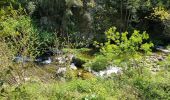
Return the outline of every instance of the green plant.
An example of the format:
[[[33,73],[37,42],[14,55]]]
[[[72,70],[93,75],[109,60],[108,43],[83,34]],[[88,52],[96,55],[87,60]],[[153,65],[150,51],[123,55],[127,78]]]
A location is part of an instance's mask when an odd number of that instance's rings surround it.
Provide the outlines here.
[[[7,19],[2,21],[0,26],[2,27],[0,31],[0,47],[1,45],[0,52],[0,64],[2,65],[0,69],[0,78],[4,80],[6,83],[11,84],[18,83],[18,84],[24,81],[25,73],[27,70],[27,66],[31,67],[34,65],[30,64],[24,62],[30,61],[33,62],[36,57],[42,54],[53,46],[57,39],[54,33],[49,32],[40,30],[35,26],[30,17],[26,16],[18,16],[17,18],[11,17],[10,17]],[[18,58],[16,57],[20,57],[19,60],[17,60]],[[15,61],[19,63],[17,63],[13,62]]]
[[[2,21],[1,27],[3,27],[0,33],[1,37],[0,38],[5,38],[8,43],[12,48],[15,53],[20,55],[33,57],[33,56],[35,57],[41,54],[51,47],[53,44],[56,39],[57,41],[57,38],[54,33],[49,32],[45,31],[38,30],[38,29],[33,23],[29,17],[24,16],[20,16],[18,19],[10,18],[7,20],[3,22]]]
[[[134,31],[132,34],[127,33],[129,32],[124,32],[122,33],[116,32],[116,28],[115,27],[111,27],[108,31],[105,32],[106,37],[106,41],[107,42],[103,43],[94,42],[95,46],[100,48],[100,51],[105,58],[110,59],[112,60],[107,60],[112,62],[112,64],[119,64],[117,65],[121,66],[121,63],[128,63],[128,66],[135,67],[138,69],[139,69],[139,73],[141,73],[142,66],[144,67],[144,64],[141,65],[139,64],[142,59],[143,63],[145,61],[145,57],[142,56],[144,56],[151,53],[151,47],[153,47],[153,43],[146,41],[149,39],[149,35],[145,32],[141,33],[139,31],[135,30]],[[105,59],[104,63],[107,63]],[[102,65],[103,64],[99,64],[98,66]],[[142,54],[141,52],[142,50]],[[141,67],[139,67],[140,65]],[[95,66],[95,63],[94,64]],[[100,67],[99,68],[100,70]]]
[[[150,42],[149,44],[147,41],[148,38],[149,40],[149,35],[145,32],[144,31],[141,35],[139,32],[140,31],[134,30],[134,31],[131,35],[127,32],[123,32],[123,33],[116,32],[116,28],[114,27],[111,28],[107,31],[105,33],[107,40],[103,45],[101,42],[100,47],[101,45],[101,50],[99,50],[103,53],[115,53],[113,54],[118,55],[126,53],[130,53],[132,56],[141,50],[145,52],[143,53],[150,53],[151,49],[152,46],[153,48],[153,43]],[[130,35],[130,37],[127,36]]]
[[[144,78],[137,78],[132,81],[134,81],[133,84],[134,82],[134,87],[138,89],[139,93],[139,96],[141,96],[141,98],[146,99],[157,99],[155,100],[162,99],[169,99],[169,95],[170,97],[169,92],[170,86],[168,80],[167,82],[165,77],[162,77],[158,76],[158,77],[155,78],[157,79],[151,78],[150,79]]]
[[[92,60],[84,64],[83,66],[86,68],[90,67],[92,70],[97,71],[103,70],[107,68],[110,63],[111,65],[112,59],[111,58],[101,55],[100,55],[96,57]]]

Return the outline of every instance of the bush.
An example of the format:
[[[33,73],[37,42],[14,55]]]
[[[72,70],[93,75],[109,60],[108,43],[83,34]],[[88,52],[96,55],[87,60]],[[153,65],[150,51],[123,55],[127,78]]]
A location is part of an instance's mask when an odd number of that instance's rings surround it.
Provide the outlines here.
[[[155,81],[151,79],[147,80],[143,78],[142,79],[138,78],[137,80],[134,80],[134,86],[138,89],[139,93],[139,96],[144,99],[157,99],[155,100],[160,99],[170,99],[169,97],[170,97],[169,93],[170,87],[169,82],[159,82],[157,78],[156,80],[158,81]]]
[[[153,44],[151,42],[149,43],[146,41],[149,39],[149,35],[145,32],[144,31],[141,35],[139,31],[135,30],[134,31],[132,34],[130,34],[127,32],[122,33],[116,32],[116,28],[114,27],[112,27],[107,31],[105,33],[107,41],[103,44],[104,43],[99,44],[101,48],[101,52],[105,54],[109,53],[113,53],[115,55],[120,55],[126,53],[132,54],[131,55],[131,56],[135,55],[137,52],[141,50],[145,52],[145,53],[149,53],[151,51],[151,47],[153,47]],[[131,36],[128,36],[129,35]]]
[[[112,98],[116,99],[120,98],[117,96],[120,96],[124,94],[120,92],[122,88],[122,91],[126,89],[127,88],[121,87],[120,88],[118,84],[118,81],[108,80],[96,79],[90,80],[86,80],[76,79],[78,80],[74,80],[66,82],[57,82],[45,84],[40,82],[28,82],[16,87],[6,89],[7,93],[6,98],[13,99],[18,99],[23,100],[21,99],[36,100],[44,100],[48,99],[53,100],[70,100],[74,99],[83,100],[88,99],[97,100],[99,99],[101,100],[114,99]],[[130,91],[126,91],[126,93],[130,92],[131,93]],[[120,94],[116,93],[118,92],[122,94]],[[127,98],[127,96],[123,97],[126,98]],[[119,87],[119,89],[117,88]]]
[[[96,47],[100,48],[100,53],[103,55],[98,57],[91,63],[85,65],[93,67],[91,68],[97,71],[104,69],[110,64],[115,64],[119,66],[121,66],[122,63],[127,63],[129,68],[129,66],[139,68],[141,71],[141,69],[139,66],[140,61],[143,60],[143,61],[145,60],[143,56],[143,55],[146,56],[146,55],[151,53],[151,47],[153,47],[153,43],[149,42],[149,44],[147,41],[149,38],[148,34],[146,32],[140,33],[139,31],[135,30],[134,31],[132,34],[127,33],[129,32],[124,32],[122,33],[116,32],[116,28],[115,27],[111,27],[108,31],[105,32],[106,37],[106,41],[105,43],[101,43],[95,42],[93,43],[97,46]],[[139,53],[142,51],[144,54]]]
[[[167,40],[168,40],[168,39],[170,36],[170,31],[169,33],[170,29],[170,14],[168,10],[165,9],[167,8],[161,7],[157,7],[153,9],[155,11],[153,12],[151,17],[154,17],[150,19],[156,20],[156,17],[158,21],[159,19],[162,25],[163,23],[163,28],[162,33],[164,37],[162,38]]]
[[[54,42],[54,40],[58,40],[57,39],[55,35],[55,34],[45,31],[38,30],[38,28],[37,27],[33,25],[33,23],[29,17],[24,16],[20,16],[18,19],[10,18],[7,20],[1,23],[2,30],[1,31],[1,38],[5,38],[7,42],[11,44],[10,46],[12,46],[12,50],[16,52],[16,54],[28,56],[33,56],[35,57],[44,52],[52,46]]]
[[[92,70],[97,71],[103,70],[107,68],[110,62],[111,65],[111,59],[107,57],[101,55],[96,57],[94,58],[96,59],[92,59],[94,60],[87,62],[88,63],[84,64],[84,67],[89,68],[87,67],[91,67]]]

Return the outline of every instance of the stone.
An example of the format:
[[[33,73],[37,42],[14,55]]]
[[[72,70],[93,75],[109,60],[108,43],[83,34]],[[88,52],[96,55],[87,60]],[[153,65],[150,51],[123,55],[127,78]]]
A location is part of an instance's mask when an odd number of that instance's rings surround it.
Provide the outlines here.
[[[113,73],[118,74],[122,73],[122,69],[118,67],[113,67],[111,66],[107,69],[106,74],[108,76],[109,76]]]
[[[74,63],[71,63],[70,68],[73,70],[77,70],[77,68]]]
[[[44,61],[40,58],[38,58],[34,60],[36,61],[34,62],[40,62]]]
[[[72,61],[75,56],[73,54],[69,54],[68,56],[67,54],[67,59],[71,61]]]
[[[161,56],[160,55],[157,59],[160,61],[163,61],[165,59]]]
[[[164,49],[163,47],[159,46],[155,49],[164,53],[170,53],[170,50]]]
[[[63,77],[65,74],[67,70],[67,68],[65,67],[62,67],[58,68],[58,69],[56,73],[58,77]]]
[[[40,63],[44,64],[48,64],[52,63],[52,60],[49,56],[48,59],[43,61],[43,62]]]
[[[62,64],[66,63],[66,59],[63,57],[59,57],[55,59],[60,63],[58,64]]]
[[[64,68],[59,68],[57,71],[57,73],[61,73],[66,72],[66,67],[62,67]]]
[[[32,61],[31,58],[27,57],[19,56],[17,56],[13,58],[13,61],[16,62],[23,62],[21,63],[27,62],[31,62]]]
[[[98,72],[92,71],[92,72],[95,76],[106,77],[108,77],[112,75],[113,74],[122,74],[122,68],[118,67],[110,66],[106,69]]]

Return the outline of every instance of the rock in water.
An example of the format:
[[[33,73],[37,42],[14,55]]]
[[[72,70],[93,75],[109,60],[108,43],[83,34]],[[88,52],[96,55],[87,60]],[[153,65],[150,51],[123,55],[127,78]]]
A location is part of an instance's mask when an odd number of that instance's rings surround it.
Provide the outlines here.
[[[31,62],[32,61],[31,58],[27,57],[19,56],[17,56],[13,58],[13,61],[16,62],[23,62],[21,63],[27,62]]]
[[[77,68],[73,62],[70,66],[71,69],[73,70],[77,70]]]
[[[99,74],[101,76],[105,76],[106,75],[106,71],[104,70],[105,71],[100,71]]]
[[[118,67],[115,67],[111,66],[106,69],[99,72],[92,71],[92,73],[96,76],[104,77],[108,77],[112,75],[113,74],[121,74],[122,72],[122,68]]]
[[[13,61],[16,62],[24,62],[22,57],[21,56],[17,56],[15,57],[14,57]]]
[[[48,64],[52,63],[52,61],[50,57],[48,57],[48,59],[43,61],[42,64]]]
[[[161,46],[159,46],[155,49],[164,53],[170,53],[170,50],[165,49]]]
[[[122,73],[122,69],[118,67],[114,67],[110,66],[106,71],[106,75],[109,76],[114,73],[117,74],[118,74]]]

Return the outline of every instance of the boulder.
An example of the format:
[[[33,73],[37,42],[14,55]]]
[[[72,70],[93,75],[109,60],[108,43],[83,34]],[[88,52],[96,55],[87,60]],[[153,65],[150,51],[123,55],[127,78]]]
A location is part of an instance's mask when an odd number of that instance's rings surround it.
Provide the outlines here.
[[[15,56],[13,59],[14,62],[20,62],[24,63],[25,62],[31,62],[33,60],[29,57],[19,56]]]
[[[70,68],[70,69],[75,70],[77,70],[77,68],[74,63],[71,63]]]
[[[65,76],[67,69],[66,67],[62,67],[58,68],[58,69],[56,73],[57,77],[60,78]]]
[[[91,72],[96,76],[104,77],[108,77],[112,75],[113,74],[118,74],[116,75],[121,74],[122,74],[122,68],[118,67],[111,66],[107,67],[107,69],[103,70],[102,70],[98,72],[92,70]]]
[[[159,46],[155,49],[164,53],[170,53],[170,50],[165,49],[161,46]]]
[[[49,56],[48,59],[41,62],[43,64],[48,64],[52,63],[52,60]]]

